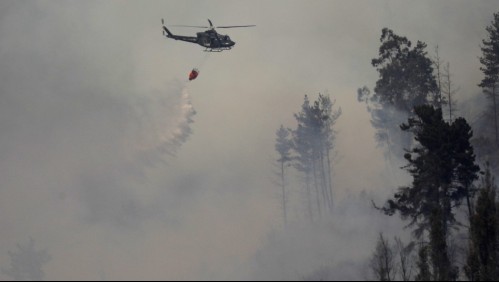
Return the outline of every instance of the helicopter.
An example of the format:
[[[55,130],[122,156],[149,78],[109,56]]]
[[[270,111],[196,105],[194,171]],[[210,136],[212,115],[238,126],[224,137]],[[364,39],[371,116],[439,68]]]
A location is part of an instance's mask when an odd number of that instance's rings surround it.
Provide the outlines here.
[[[184,27],[203,28],[208,29],[203,32],[197,32],[196,37],[192,36],[175,35],[171,32],[168,29],[165,25],[164,19],[162,19],[163,30],[163,34],[165,37],[183,41],[200,45],[206,48],[204,51],[211,52],[221,52],[225,50],[230,50],[235,44],[235,42],[231,40],[229,36],[220,34],[216,31],[210,19],[208,18],[209,26],[200,26],[178,25],[169,25],[176,27]],[[256,25],[241,25],[239,26],[218,26],[215,28],[234,28],[249,27],[253,27]]]

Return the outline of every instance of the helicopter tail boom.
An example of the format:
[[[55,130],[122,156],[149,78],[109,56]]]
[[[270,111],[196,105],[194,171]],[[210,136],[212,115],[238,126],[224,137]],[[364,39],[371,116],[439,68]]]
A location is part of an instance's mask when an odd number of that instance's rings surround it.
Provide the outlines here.
[[[163,35],[168,38],[171,38],[177,40],[185,41],[193,43],[197,43],[197,37],[184,36],[178,35],[174,35],[164,24],[164,19],[162,19],[163,29]]]

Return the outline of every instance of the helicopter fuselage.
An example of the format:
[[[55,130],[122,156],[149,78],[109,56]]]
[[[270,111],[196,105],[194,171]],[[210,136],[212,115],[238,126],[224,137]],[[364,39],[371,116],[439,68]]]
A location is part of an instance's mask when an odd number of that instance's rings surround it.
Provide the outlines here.
[[[214,49],[228,49],[232,48],[235,44],[236,43],[232,41],[228,35],[223,35],[219,34],[215,31],[211,30],[206,30],[208,31],[197,33],[197,43],[202,46],[207,48]]]
[[[190,36],[175,35],[170,32],[165,26],[164,29],[166,38],[171,38],[177,40],[185,41],[186,42],[195,43],[202,46],[206,48],[206,51],[214,51],[216,52],[231,49],[235,44],[235,42],[231,40],[229,36],[220,34],[213,30],[205,30],[207,31],[197,33],[196,37]]]

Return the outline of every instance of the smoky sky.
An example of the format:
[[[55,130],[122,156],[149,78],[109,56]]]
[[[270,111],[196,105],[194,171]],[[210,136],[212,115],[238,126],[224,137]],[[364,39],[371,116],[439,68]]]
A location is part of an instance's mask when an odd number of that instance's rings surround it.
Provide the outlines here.
[[[370,208],[370,200],[382,201],[409,178],[400,168],[384,161],[382,149],[377,148],[366,108],[356,101],[356,89],[365,85],[372,88],[378,76],[370,61],[376,56],[382,27],[388,27],[414,41],[426,41],[430,52],[438,44],[442,59],[450,63],[455,83],[461,87],[458,100],[465,101],[478,93],[480,43],[497,7],[495,1],[142,1],[5,1],[0,2],[0,268],[8,266],[8,252],[33,237],[38,248],[47,250],[53,258],[44,268],[47,279],[159,279],[302,279],[325,265],[336,279],[365,279],[358,270],[372,250],[379,231],[407,237],[400,219],[379,215]],[[299,200],[291,211],[292,223],[286,230],[282,229],[278,189],[273,183],[275,130],[281,125],[294,127],[293,113],[299,111],[305,93],[314,99],[318,93],[328,93],[344,111],[337,124],[336,160],[334,170],[335,215],[323,224],[311,226],[302,222]],[[206,25],[208,17],[216,25],[257,25],[253,28],[220,30],[237,42],[233,50],[215,54],[203,53],[201,46],[165,39],[161,34],[161,17],[169,24]],[[191,82],[186,81],[189,71],[195,67],[200,69],[199,77]],[[175,34],[193,35],[199,30],[172,28]],[[290,188],[295,199],[300,198],[300,185],[296,180]],[[472,108],[462,114],[475,115]]]

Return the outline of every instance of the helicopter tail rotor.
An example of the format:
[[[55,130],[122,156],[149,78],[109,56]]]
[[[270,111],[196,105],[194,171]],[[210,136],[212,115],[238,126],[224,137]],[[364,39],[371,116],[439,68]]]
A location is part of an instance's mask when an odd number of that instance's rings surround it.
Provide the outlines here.
[[[161,19],[162,25],[162,32],[164,36],[172,38],[173,37],[175,36],[167,29],[167,28],[164,23],[164,19]]]

